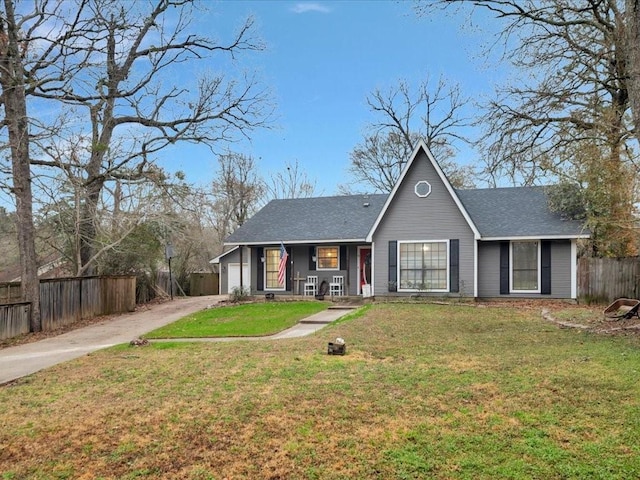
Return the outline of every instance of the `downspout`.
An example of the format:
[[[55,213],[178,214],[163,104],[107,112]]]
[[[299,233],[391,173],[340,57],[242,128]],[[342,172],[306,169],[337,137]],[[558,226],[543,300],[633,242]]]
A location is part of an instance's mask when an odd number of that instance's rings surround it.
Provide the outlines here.
[[[577,299],[578,295],[577,286],[577,260],[578,262],[577,253],[577,240],[572,238],[571,243],[571,299]]]
[[[478,246],[479,240],[474,238],[474,245],[473,272],[473,295],[474,299],[478,297]]]

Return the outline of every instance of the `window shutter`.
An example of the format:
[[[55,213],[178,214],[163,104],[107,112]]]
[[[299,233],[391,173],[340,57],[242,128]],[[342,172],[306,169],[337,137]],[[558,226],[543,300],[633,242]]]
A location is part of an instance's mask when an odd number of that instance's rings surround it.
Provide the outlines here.
[[[389,241],[388,247],[389,247],[388,274],[388,292],[397,292],[397,241]]]
[[[285,284],[285,290],[287,291],[291,291],[291,259],[292,249],[291,247],[287,248],[285,246],[286,252],[287,250],[288,256],[286,261]]]
[[[551,241],[541,241],[541,294],[550,295],[551,293]]]
[[[450,292],[457,293],[459,292],[459,239],[451,239],[449,243],[450,265]]]
[[[342,270],[347,270],[347,247],[346,245],[342,245],[339,250],[340,260],[339,269]]]
[[[309,249],[308,263],[308,267],[309,271],[315,271],[316,269],[316,263],[313,259],[313,257],[316,253],[316,247],[314,246],[310,246]]]
[[[265,248],[261,247],[256,248],[257,262],[257,274],[256,291],[264,291],[264,264],[261,259],[264,255],[264,249]]]
[[[509,268],[510,270],[509,261],[509,242],[500,242],[500,295],[509,295]]]

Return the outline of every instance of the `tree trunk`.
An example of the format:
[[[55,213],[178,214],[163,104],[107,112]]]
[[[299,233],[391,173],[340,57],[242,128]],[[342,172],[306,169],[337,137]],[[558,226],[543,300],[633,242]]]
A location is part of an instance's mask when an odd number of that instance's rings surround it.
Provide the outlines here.
[[[21,267],[21,287],[24,300],[31,303],[31,312],[30,331],[35,332],[41,331],[39,283],[35,242],[35,231],[32,212],[32,196],[29,147],[29,130],[25,94],[25,83],[23,66],[12,0],[4,0],[6,18],[0,22],[0,82],[5,113],[5,123],[8,129],[8,136],[10,145],[13,181],[13,191],[16,201],[17,225]]]
[[[629,96],[632,112],[635,130],[635,137],[640,140],[640,0],[626,0],[627,34],[627,58],[629,78],[628,83]]]
[[[98,205],[104,182],[94,178],[86,187],[85,194],[82,198],[82,204],[80,208],[79,238],[80,242],[80,271],[77,273],[82,276],[92,276],[96,274],[96,268],[94,259],[96,251],[97,228],[96,223],[98,221],[97,216]]]

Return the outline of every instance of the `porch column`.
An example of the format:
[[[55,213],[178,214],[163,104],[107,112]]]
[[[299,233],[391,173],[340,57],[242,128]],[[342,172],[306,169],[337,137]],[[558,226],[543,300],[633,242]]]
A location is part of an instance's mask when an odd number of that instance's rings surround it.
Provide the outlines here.
[[[347,245],[346,252],[346,279],[345,290],[343,293],[344,295],[349,296],[350,288],[350,247],[351,246]]]
[[[240,277],[239,276],[240,283],[240,292],[244,293],[243,272],[243,252],[244,246],[240,244],[239,252],[240,272],[239,271]]]

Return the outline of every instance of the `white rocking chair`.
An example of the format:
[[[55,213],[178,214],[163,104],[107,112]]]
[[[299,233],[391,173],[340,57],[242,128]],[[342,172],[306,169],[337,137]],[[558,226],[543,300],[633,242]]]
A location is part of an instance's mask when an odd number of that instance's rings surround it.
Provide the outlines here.
[[[307,296],[313,296],[317,295],[318,287],[318,276],[307,276],[307,280],[304,284],[304,295]]]
[[[329,291],[331,296],[344,296],[344,280],[343,276],[333,276],[332,281],[329,286]]]

